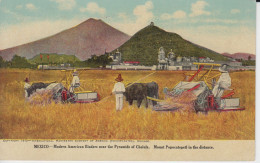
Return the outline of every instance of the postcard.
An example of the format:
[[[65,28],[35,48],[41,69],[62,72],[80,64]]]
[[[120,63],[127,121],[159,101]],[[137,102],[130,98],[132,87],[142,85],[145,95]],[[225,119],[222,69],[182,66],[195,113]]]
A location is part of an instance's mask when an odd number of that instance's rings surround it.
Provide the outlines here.
[[[256,2],[252,0],[162,0],[98,0],[0,0],[0,154],[0,160],[103,160],[118,161],[122,160],[163,161],[251,161],[255,159],[255,79],[256,57]]]

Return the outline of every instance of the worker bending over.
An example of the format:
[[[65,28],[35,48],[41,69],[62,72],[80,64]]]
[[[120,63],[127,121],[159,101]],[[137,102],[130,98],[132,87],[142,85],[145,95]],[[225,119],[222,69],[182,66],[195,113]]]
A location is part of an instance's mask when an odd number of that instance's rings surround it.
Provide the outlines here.
[[[123,83],[122,84],[123,78],[122,79],[121,75],[120,73],[116,79],[114,79],[118,82],[117,83],[116,82],[112,91],[113,94],[115,94],[116,100],[116,111],[118,111],[122,110],[123,106],[123,94],[125,91],[125,87]]]
[[[221,98],[223,94],[224,90],[228,90],[231,85],[231,79],[228,72],[227,67],[228,65],[227,64],[223,64],[219,69],[219,70],[221,73],[220,77],[218,81],[214,87],[212,92],[215,98]]]

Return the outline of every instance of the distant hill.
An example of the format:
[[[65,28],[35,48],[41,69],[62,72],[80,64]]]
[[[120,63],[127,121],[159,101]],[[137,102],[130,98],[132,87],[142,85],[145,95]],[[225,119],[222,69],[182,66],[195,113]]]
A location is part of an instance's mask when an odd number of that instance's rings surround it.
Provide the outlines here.
[[[101,20],[97,20],[92,18],[74,27],[49,37],[36,41],[22,45],[0,51],[0,55],[6,60],[11,60],[14,55],[16,54],[20,56],[25,57],[28,59],[32,58],[37,55],[41,53],[71,54],[76,55],[79,59],[84,60],[90,58],[92,54],[100,55],[105,53],[105,48],[107,52],[109,52],[115,49],[127,41],[131,37],[126,34],[112,27]]]
[[[232,54],[228,53],[222,53],[223,56],[225,56],[235,59],[239,59],[248,60],[248,57],[251,56],[251,60],[255,60],[256,59],[256,55],[247,53],[236,53]]]
[[[58,64],[65,63],[73,63],[75,62],[80,61],[76,56],[72,55],[58,54],[60,55],[56,54],[42,54],[41,53],[42,57],[42,61],[40,55],[39,53],[39,55],[37,55],[30,59],[29,60],[30,63],[34,63],[38,64],[45,63],[60,63]],[[47,57],[47,56],[49,56],[49,61]]]
[[[227,58],[218,53],[203,47],[190,42],[184,39],[180,36],[178,34],[174,33],[167,32],[157,26],[149,25],[138,32],[127,41],[123,45],[119,47],[119,51],[124,55],[122,57],[124,61],[139,61],[143,64],[152,65],[157,64],[158,54],[158,48],[163,47],[167,55],[171,48],[174,53],[180,56],[185,56],[206,57],[210,57],[210,58],[218,61],[223,60],[227,60]]]

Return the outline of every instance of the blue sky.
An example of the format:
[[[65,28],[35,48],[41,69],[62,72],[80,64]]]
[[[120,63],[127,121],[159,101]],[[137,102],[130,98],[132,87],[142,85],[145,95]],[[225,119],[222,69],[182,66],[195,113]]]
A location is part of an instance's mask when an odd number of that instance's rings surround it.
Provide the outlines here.
[[[95,0],[97,1],[89,0],[0,0],[0,49],[3,49],[36,40],[56,33],[74,26],[91,17],[101,19],[116,28],[130,35],[132,35],[139,30],[147,25],[152,21],[159,27],[171,32],[175,32],[179,34],[184,38],[198,44],[219,52],[228,52],[232,53],[239,52],[246,52],[255,54],[256,7],[255,0]]]

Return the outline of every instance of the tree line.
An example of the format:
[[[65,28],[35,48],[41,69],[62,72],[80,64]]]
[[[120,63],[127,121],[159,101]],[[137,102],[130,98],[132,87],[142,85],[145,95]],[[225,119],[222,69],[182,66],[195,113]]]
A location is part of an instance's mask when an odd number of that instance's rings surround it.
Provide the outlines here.
[[[12,59],[9,61],[5,61],[0,55],[0,68],[28,68],[35,69],[40,65],[45,64],[43,65],[57,66],[61,66],[59,65],[63,62],[57,61],[51,61],[51,62],[43,60],[35,62],[32,61],[18,55],[14,55]],[[105,55],[95,56],[97,55],[92,55],[92,57],[84,61],[80,61],[79,59],[69,60],[65,61],[64,64],[70,64],[70,67],[90,67],[95,68],[100,67],[104,67],[112,61],[108,54],[103,54]]]

